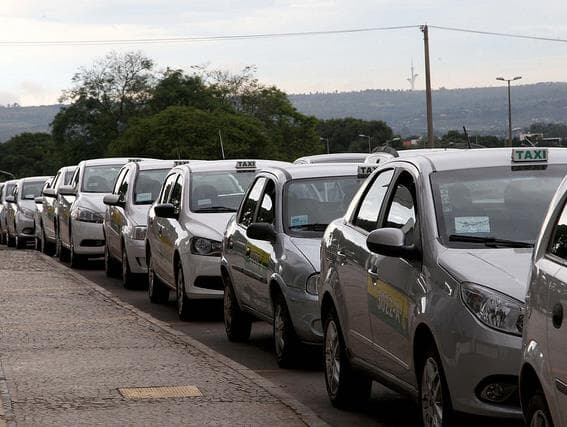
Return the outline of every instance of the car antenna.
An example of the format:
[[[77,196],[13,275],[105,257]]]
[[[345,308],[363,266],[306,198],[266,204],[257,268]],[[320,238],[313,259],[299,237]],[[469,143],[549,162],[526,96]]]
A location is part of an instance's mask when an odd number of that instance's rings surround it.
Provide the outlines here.
[[[467,145],[468,149],[470,149],[472,148],[470,138],[467,131],[465,126],[463,126],[463,128],[464,134],[467,140]]]

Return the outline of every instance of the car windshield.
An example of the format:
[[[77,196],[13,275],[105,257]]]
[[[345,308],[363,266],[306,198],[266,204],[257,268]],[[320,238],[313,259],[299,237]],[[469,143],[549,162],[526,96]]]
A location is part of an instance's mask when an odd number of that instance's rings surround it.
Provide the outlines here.
[[[135,184],[134,191],[134,204],[152,204],[159,194],[161,187],[166,175],[170,169],[156,169],[154,170],[143,170],[139,171]]]
[[[218,212],[236,212],[245,193],[255,174],[255,170],[238,171],[234,170],[227,171],[201,172],[195,172],[191,174],[190,199],[190,210],[197,213]]]
[[[321,235],[330,222],[344,215],[354,194],[364,180],[355,176],[339,177],[334,176],[292,180],[286,186],[284,194],[284,226],[287,233],[292,235],[313,234]]]
[[[28,181],[23,183],[21,195],[21,200],[33,200],[37,197],[41,195],[42,189],[46,181]]]
[[[83,178],[82,191],[90,193],[112,193],[114,182],[122,166],[122,165],[117,164],[115,165],[87,166],[85,169]]]
[[[502,247],[529,247],[535,242],[550,202],[561,180],[566,172],[566,165],[550,165],[541,167],[528,166],[477,168],[437,172],[430,175],[439,233],[441,240],[445,246],[463,248]]]

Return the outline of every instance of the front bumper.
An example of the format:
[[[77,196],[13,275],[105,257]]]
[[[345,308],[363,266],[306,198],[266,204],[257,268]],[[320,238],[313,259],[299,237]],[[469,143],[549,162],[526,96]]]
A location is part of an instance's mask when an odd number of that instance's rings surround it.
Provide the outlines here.
[[[187,297],[191,299],[223,299],[224,291],[220,271],[220,257],[212,256],[202,256],[188,253],[181,256],[185,283],[185,289]]]
[[[35,229],[34,218],[26,216],[19,212],[16,215],[15,227],[16,226],[15,232],[19,238],[35,238]]]
[[[284,290],[286,301],[291,318],[293,324],[298,337],[302,342],[314,344],[321,344],[323,341],[323,334],[320,310],[318,300],[318,296],[309,294],[304,289],[286,288]]]
[[[145,240],[136,240],[125,236],[124,241],[125,249],[129,264],[130,271],[135,274],[147,274],[146,256],[145,247]]]
[[[99,256],[104,255],[104,239],[102,223],[92,223],[73,220],[71,221],[72,233],[72,237],[75,253],[80,255]]]

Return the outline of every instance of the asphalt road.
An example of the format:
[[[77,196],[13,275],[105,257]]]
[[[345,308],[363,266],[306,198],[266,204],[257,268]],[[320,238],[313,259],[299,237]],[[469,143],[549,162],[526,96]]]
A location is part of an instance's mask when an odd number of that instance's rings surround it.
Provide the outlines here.
[[[333,426],[355,425],[360,426],[410,426],[417,425],[417,407],[414,401],[374,382],[371,399],[355,411],[344,411],[333,408],[329,402],[326,391],[322,363],[322,352],[311,348],[301,366],[292,369],[279,369],[273,354],[271,336],[272,330],[269,324],[259,321],[254,323],[250,340],[246,343],[233,343],[228,341],[225,334],[223,320],[222,302],[201,304],[196,310],[194,318],[187,322],[180,321],[177,316],[173,292],[170,293],[170,302],[166,305],[157,305],[149,302],[146,290],[125,290],[118,279],[107,278],[103,270],[103,262],[91,261],[83,268],[76,271],[114,294],[124,301],[150,314],[154,317],[187,334],[216,351],[253,370],[284,389],[292,396],[310,408],[320,417]],[[516,427],[524,425],[520,422],[507,422],[467,416],[463,416],[457,421],[460,426],[476,426],[482,423],[484,427]]]

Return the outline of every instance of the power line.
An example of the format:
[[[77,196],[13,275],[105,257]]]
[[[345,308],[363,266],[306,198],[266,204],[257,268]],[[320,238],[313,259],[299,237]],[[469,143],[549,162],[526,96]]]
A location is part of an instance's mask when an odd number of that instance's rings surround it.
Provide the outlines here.
[[[525,35],[509,33],[505,33],[486,31],[468,29],[452,27],[437,26],[433,25],[429,25],[429,28],[432,28],[449,31],[469,33],[484,35],[503,37],[512,38],[527,39],[532,40],[545,41],[567,43],[567,39],[546,37],[538,36]]]
[[[375,27],[318,31],[289,32],[279,33],[265,33],[237,35],[204,36],[182,37],[158,38],[122,39],[96,40],[68,40],[46,41],[0,41],[0,46],[7,47],[53,46],[82,46],[115,45],[148,44],[179,43],[204,42],[211,41],[226,41],[275,38],[296,37],[359,33],[396,30],[419,28],[419,25],[409,25],[410,26]]]

